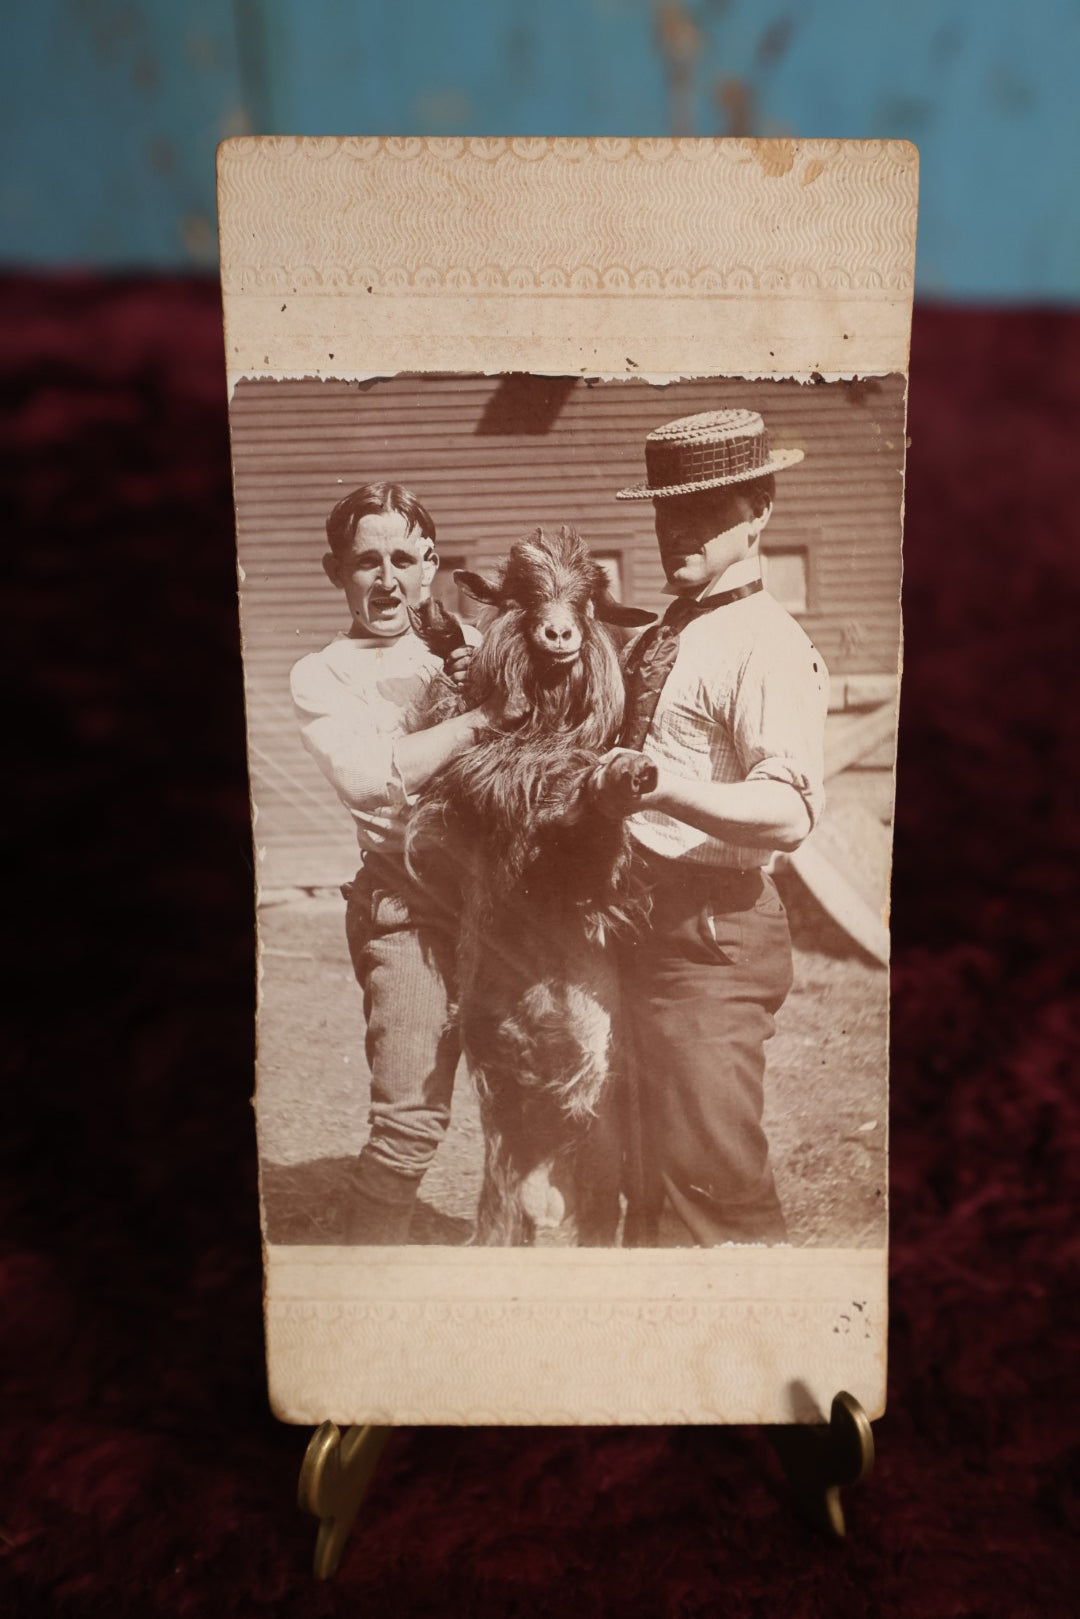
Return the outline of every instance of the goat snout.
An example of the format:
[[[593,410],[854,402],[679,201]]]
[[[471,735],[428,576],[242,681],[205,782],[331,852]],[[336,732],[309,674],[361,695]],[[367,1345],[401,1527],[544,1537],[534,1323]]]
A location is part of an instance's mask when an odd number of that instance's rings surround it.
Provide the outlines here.
[[[536,619],[529,632],[531,642],[535,650],[546,659],[559,662],[567,662],[575,660],[580,652],[583,638],[581,626],[575,615],[568,609],[553,605],[547,609]]]

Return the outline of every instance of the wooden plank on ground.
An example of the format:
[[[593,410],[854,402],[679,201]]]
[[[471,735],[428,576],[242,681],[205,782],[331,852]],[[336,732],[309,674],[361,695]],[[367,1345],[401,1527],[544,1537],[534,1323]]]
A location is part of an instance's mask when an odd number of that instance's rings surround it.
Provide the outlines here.
[[[896,702],[888,702],[866,713],[830,715],[826,726],[825,747],[825,778],[836,775],[875,751],[894,737],[896,722]]]
[[[886,966],[889,958],[888,895],[891,855],[891,831],[863,806],[854,802],[845,804],[826,817],[799,849],[787,857],[788,863],[822,907],[855,942],[875,960]]]

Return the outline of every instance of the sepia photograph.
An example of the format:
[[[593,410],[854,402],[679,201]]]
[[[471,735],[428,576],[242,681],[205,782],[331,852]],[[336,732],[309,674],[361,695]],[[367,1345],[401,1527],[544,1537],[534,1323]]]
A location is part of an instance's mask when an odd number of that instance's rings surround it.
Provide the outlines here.
[[[266,1235],[281,1244],[882,1245],[885,1221],[887,888],[899,627],[903,377],[811,383],[704,377],[675,382],[513,375],[242,382],[231,401],[259,875],[262,982],[258,1124]]]
[[[259,984],[255,1099],[271,1406],[288,1422],[815,1422],[841,1387],[875,1415],[883,1409],[887,1320],[888,914],[900,645],[901,527],[917,154],[903,142],[236,139],[220,150],[222,267],[253,827]]]
[[[0,1268],[0,1615],[324,1619],[328,1613],[543,1618],[1072,1614],[1079,1428],[1062,1396],[1076,1365],[1077,954],[1064,927],[1080,871],[1076,703],[1080,250],[1078,0],[959,0],[947,6],[739,0],[326,0],[49,0],[6,8],[0,365],[15,813]]]

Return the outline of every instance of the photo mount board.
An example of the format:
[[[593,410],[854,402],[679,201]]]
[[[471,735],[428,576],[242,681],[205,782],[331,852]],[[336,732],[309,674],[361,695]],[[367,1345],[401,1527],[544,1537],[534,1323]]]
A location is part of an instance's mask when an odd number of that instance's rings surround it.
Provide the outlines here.
[[[808,386],[907,375],[918,157],[906,142],[802,141],[270,139],[226,141],[219,158],[222,273],[230,393],[245,379],[367,379],[408,373],[593,377],[797,379]],[[267,1346],[271,1404],[282,1420],[300,1423],[768,1423],[821,1420],[838,1388],[848,1389],[873,1419],[885,1408],[886,1256],[884,1241],[873,1246],[614,1249],[375,1248],[271,1241],[265,1245]],[[242,573],[241,606],[246,652],[253,622]],[[260,998],[260,1037],[273,1008]]]

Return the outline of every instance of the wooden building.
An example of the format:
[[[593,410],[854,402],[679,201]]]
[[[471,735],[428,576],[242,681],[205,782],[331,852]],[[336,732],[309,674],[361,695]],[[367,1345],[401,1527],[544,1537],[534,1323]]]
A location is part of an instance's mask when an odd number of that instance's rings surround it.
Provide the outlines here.
[[[237,384],[231,406],[251,769],[261,890],[336,886],[356,868],[356,848],[349,817],[300,744],[287,686],[291,664],[347,627],[343,601],[322,573],[326,515],[343,493],[374,479],[398,481],[417,491],[436,519],[441,566],[437,591],[455,610],[472,611],[451,582],[454,567],[492,568],[513,540],[534,526],[573,522],[607,566],[616,594],[629,603],[662,609],[665,603],[649,502],[616,502],[615,489],[644,479],[643,439],[651,429],[677,416],[738,404],[762,411],[773,443],[804,448],[805,461],[779,475],[776,508],[763,540],[768,585],[801,621],[830,666],[837,735],[894,693],[899,648],[900,526],[904,445],[904,385],[901,377],[844,383],[692,380],[660,385],[638,380],[424,375],[363,382],[249,380]],[[859,794],[880,823],[890,814],[891,738],[879,726],[868,752],[844,763],[864,770]]]

